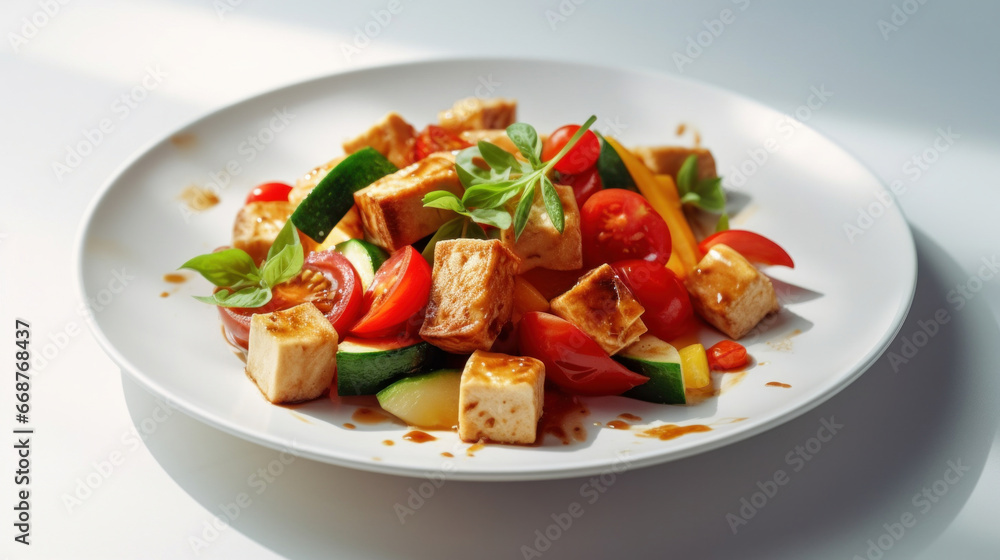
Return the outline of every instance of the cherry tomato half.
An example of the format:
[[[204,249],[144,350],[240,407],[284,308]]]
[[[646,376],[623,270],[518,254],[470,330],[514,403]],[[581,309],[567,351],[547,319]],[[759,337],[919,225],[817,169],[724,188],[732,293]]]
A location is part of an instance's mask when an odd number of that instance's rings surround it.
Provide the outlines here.
[[[598,138],[591,130],[587,130],[568,153],[563,156],[554,166],[555,170],[567,174],[575,174],[580,173],[595,165],[600,154],[600,144]],[[566,125],[554,131],[544,142],[541,157],[542,161],[549,161],[558,154],[580,128],[580,125]]]
[[[592,167],[578,174],[562,174],[558,183],[571,186],[573,189],[578,208],[582,207],[587,200],[594,194],[603,188],[601,177],[596,167]]]
[[[413,160],[418,161],[423,159],[433,153],[444,151],[450,151],[464,149],[472,145],[458,136],[437,125],[429,125],[419,133],[415,139],[413,151]]]
[[[546,379],[568,392],[581,395],[617,395],[646,382],[648,378],[631,371],[612,359],[597,343],[575,325],[553,315],[542,312],[530,312],[525,314],[518,326],[519,349],[522,354],[541,360],[545,366]]]
[[[330,250],[311,253],[306,256],[301,273],[294,278],[273,288],[271,300],[264,306],[257,308],[218,308],[227,337],[231,342],[244,349],[248,348],[251,315],[287,309],[308,302],[313,303],[328,319],[339,334],[345,333],[361,312],[362,304],[362,292],[360,280],[353,267],[341,253]]]
[[[428,302],[431,284],[431,268],[425,259],[411,246],[407,246],[393,253],[378,270],[364,296],[364,305],[365,313],[351,329],[351,333],[360,336],[377,336],[384,335],[386,329],[399,325],[421,310]]]
[[[671,252],[671,237],[669,228],[664,220],[642,195],[622,189],[604,189],[591,196],[581,209],[581,227],[584,265],[589,268],[621,260],[638,259],[664,264],[669,260]]]
[[[794,263],[790,255],[776,243],[761,235],[746,230],[726,230],[709,236],[699,244],[699,248],[702,253],[707,253],[710,248],[717,244],[725,244],[743,256],[748,260],[766,265],[779,265],[794,268]]]
[[[262,184],[254,188],[248,195],[246,199],[246,204],[253,202],[286,201],[293,187],[287,184],[279,182],[272,182]]]
[[[710,368],[714,370],[729,370],[745,366],[750,361],[745,347],[738,343],[730,340],[723,340],[709,348],[707,351],[707,357]]]
[[[614,263],[613,268],[645,310],[642,319],[650,333],[663,340],[668,341],[682,335],[692,327],[691,321],[693,312],[688,292],[675,273],[661,264],[640,260],[628,260]]]

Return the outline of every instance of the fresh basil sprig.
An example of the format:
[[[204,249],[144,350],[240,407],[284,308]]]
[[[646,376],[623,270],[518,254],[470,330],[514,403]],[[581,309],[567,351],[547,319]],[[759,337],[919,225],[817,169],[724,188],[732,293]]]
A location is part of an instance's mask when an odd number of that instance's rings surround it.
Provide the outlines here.
[[[697,176],[697,156],[692,154],[686,158],[677,174],[677,187],[681,204],[690,204],[694,206],[713,213],[722,213],[716,227],[717,231],[728,229],[728,215],[724,212],[726,204],[725,192],[722,187],[721,177],[708,178],[699,180]]]
[[[553,226],[561,233],[566,222],[561,201],[549,176],[556,163],[569,152],[597,119],[592,115],[574,134],[555,157],[545,162],[541,161],[542,144],[536,130],[526,123],[514,123],[506,129],[507,134],[526,161],[519,160],[513,155],[493,144],[481,140],[476,146],[464,150],[456,156],[456,171],[465,191],[461,198],[448,191],[434,191],[424,196],[423,206],[451,210],[478,223],[506,229],[513,225],[516,240],[526,226],[537,188],[541,189],[542,199]],[[507,203],[520,197],[512,218],[507,208]],[[485,162],[489,169],[479,166],[479,161]]]
[[[272,288],[295,277],[301,271],[304,261],[304,252],[296,229],[289,219],[285,224],[272,245],[264,262],[258,267],[251,256],[243,250],[233,248],[194,257],[179,267],[197,272],[214,285],[220,287],[212,296],[193,296],[201,302],[224,307],[257,308],[266,304],[272,299]]]

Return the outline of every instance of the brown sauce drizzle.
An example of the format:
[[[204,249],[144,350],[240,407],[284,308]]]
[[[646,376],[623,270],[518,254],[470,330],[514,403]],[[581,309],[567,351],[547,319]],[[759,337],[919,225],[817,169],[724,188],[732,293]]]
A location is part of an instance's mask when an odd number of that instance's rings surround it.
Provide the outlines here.
[[[630,422],[638,422],[642,420],[642,417],[629,413],[623,413],[618,415],[619,419]]]
[[[631,424],[628,423],[621,420],[613,420],[606,424],[607,427],[613,429],[618,429],[627,430],[631,428]]]
[[[765,384],[766,386],[775,387],[787,388],[791,388],[791,385],[789,384],[778,382],[773,381]]]
[[[190,185],[182,191],[178,198],[183,201],[190,210],[197,212],[206,210],[218,204],[220,201],[219,197],[212,191],[195,185]]]
[[[422,431],[416,430],[412,430],[403,435],[402,439],[416,443],[424,443],[437,440],[437,437]]]
[[[475,452],[479,451],[485,447],[485,441],[481,440],[476,443],[470,446],[466,451],[466,455],[469,457],[474,457]]]
[[[361,407],[353,412],[351,419],[360,424],[366,424],[370,425],[374,424],[378,424],[390,421],[390,417],[383,413],[367,407]]]
[[[540,446],[547,434],[555,436],[564,445],[568,445],[574,441],[585,441],[587,434],[583,422],[585,417],[589,414],[589,409],[578,397],[569,395],[556,391],[546,391],[544,397],[543,413],[538,425],[534,446]]]
[[[170,295],[168,292],[164,291],[165,292],[161,292],[160,296],[161,298],[165,298],[169,296]]]
[[[356,427],[354,424],[350,423],[344,423],[343,426],[344,428],[352,430],[357,428]]]
[[[443,452],[442,451],[441,456],[451,458],[455,456],[452,453],[448,452]]]
[[[177,284],[183,283],[188,280],[188,276],[184,274],[180,273],[168,273],[163,275],[163,279],[165,282]]]
[[[382,441],[382,444],[386,446],[393,446],[395,442],[391,440],[387,439]]]
[[[170,137],[169,141],[177,148],[189,148],[194,146],[197,142],[197,138],[195,134],[191,133],[179,133]]]
[[[677,438],[686,434],[711,431],[713,429],[706,425],[699,424],[682,426],[674,424],[667,424],[647,429],[640,433],[639,436],[657,438],[661,440],[668,440]]]

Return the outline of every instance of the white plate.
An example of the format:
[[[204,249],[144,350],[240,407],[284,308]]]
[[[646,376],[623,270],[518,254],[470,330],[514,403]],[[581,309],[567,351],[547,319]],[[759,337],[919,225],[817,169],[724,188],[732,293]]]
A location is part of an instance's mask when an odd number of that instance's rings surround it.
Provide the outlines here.
[[[874,196],[885,189],[867,169],[831,141],[775,111],[733,93],[667,75],[542,61],[483,59],[407,64],[340,74],[279,89],[212,113],[179,131],[185,137],[159,141],[128,164],[103,188],[82,228],[78,256],[83,296],[95,299],[94,332],[110,356],[145,387],[195,418],[251,441],[326,462],[373,471],[418,476],[436,472],[455,479],[484,480],[539,479],[588,475],[610,469],[651,465],[716,448],[767,430],[820,404],[858,377],[889,344],[908,310],[915,284],[916,259],[908,226],[895,204],[886,209]],[[565,446],[550,438],[540,447],[490,445],[469,457],[454,433],[437,433],[437,441],[419,444],[402,440],[406,427],[388,423],[345,428],[357,406],[322,399],[293,409],[269,405],[243,373],[242,365],[223,341],[215,310],[187,296],[209,293],[209,285],[198,277],[178,287],[162,279],[189,257],[228,243],[233,217],[251,186],[269,180],[289,181],[341,152],[339,144],[393,109],[421,128],[456,99],[477,94],[518,98],[520,118],[545,131],[598,114],[597,129],[632,145],[681,143],[674,135],[679,122],[697,128],[742,207],[733,226],[754,230],[780,242],[795,257],[796,269],[770,268],[786,309],[746,343],[758,363],[737,384],[738,374],[716,375],[715,384],[732,385],[720,396],[691,407],[658,406],[617,397],[590,399],[585,441]],[[643,427],[665,423],[710,425],[713,430],[665,441],[637,436],[639,429],[615,430],[600,426],[624,411],[640,416]],[[201,213],[188,216],[177,196],[189,184],[206,185],[229,165],[232,178],[221,188],[221,204]],[[845,224],[855,224],[860,210],[871,208],[878,216],[851,241],[845,233]],[[752,173],[740,186],[733,181],[737,165]],[[765,386],[773,381],[791,384],[790,389]],[[135,278],[115,281],[115,273]]]

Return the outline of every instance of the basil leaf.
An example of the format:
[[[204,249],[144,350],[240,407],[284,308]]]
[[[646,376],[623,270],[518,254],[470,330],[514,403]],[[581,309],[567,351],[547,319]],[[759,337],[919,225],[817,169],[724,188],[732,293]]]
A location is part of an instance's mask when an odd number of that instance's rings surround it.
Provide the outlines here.
[[[477,146],[483,158],[491,168],[497,171],[501,171],[505,169],[521,169],[519,162],[513,155],[494,144],[484,141],[479,141]]]
[[[462,237],[463,225],[469,220],[464,217],[458,217],[443,224],[430,239],[422,252],[422,256],[433,266],[434,258],[434,251],[436,244],[440,241]]]
[[[524,157],[536,167],[540,165],[540,159],[542,144],[538,136],[536,129],[530,125],[525,123],[515,123],[507,127],[506,131],[508,136]]]
[[[198,272],[207,280],[216,286],[225,287],[233,286],[247,280],[248,276],[260,274],[252,258],[245,251],[233,248],[193,257],[178,268],[192,270]]]
[[[209,297],[198,296],[194,296],[197,300],[207,303],[223,307],[255,308],[263,306],[271,300],[272,295],[270,289],[258,287],[249,287],[233,292],[226,288],[219,290]]]
[[[725,231],[730,229],[729,222],[729,217],[727,213],[723,213],[720,217],[717,223],[715,228],[715,232]]]
[[[562,202],[552,183],[547,177],[542,176],[542,194],[546,210],[553,225],[561,235],[564,228],[564,216]]]
[[[467,210],[459,198],[454,194],[448,191],[434,191],[425,195],[423,199],[423,205],[426,207],[431,207],[451,210],[461,214],[466,214]]]
[[[692,154],[685,159],[677,174],[677,186],[679,193],[682,197],[688,193],[695,190],[697,179],[697,156]]]
[[[489,170],[484,169],[477,165],[474,160],[477,158],[482,159],[478,147],[470,147],[459,152],[456,158],[456,171],[462,184],[467,188],[476,184],[490,181],[491,174]]]
[[[703,209],[712,212],[722,212],[725,208],[725,194],[721,185],[721,178],[717,178],[708,179],[701,181],[697,184],[696,189],[700,199],[698,206]]]
[[[689,192],[685,194],[680,198],[681,204],[693,204],[700,207],[701,197],[697,193]]]
[[[528,219],[534,200],[535,191],[533,181],[523,192],[516,208],[514,216],[514,223],[515,241],[517,240],[527,224]]]
[[[478,208],[469,212],[469,216],[476,222],[493,226],[502,229],[508,229],[511,225],[511,216],[507,210],[487,208]]]
[[[289,246],[294,247],[299,246],[301,255],[301,243],[296,229],[291,220],[288,220],[279,232],[268,252],[266,259],[271,260],[276,255]]]
[[[275,256],[266,260],[261,270],[261,278],[264,284],[269,288],[290,280],[299,274],[302,268],[304,261],[303,253],[301,246],[287,246]]]
[[[463,204],[467,208],[471,207],[478,208],[497,208],[502,206],[517,194],[517,190],[511,188],[516,182],[512,181],[476,185],[468,188],[461,199]]]
[[[464,229],[462,235],[465,238],[485,240],[489,238],[486,232],[480,225],[475,222],[470,220],[466,220]],[[495,229],[492,231],[500,231]]]

